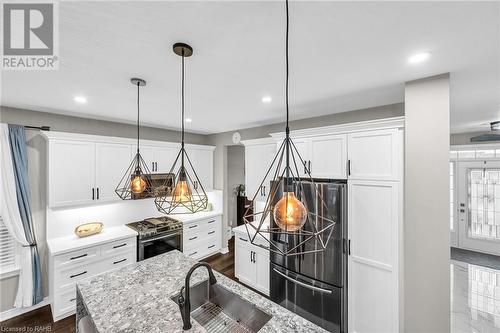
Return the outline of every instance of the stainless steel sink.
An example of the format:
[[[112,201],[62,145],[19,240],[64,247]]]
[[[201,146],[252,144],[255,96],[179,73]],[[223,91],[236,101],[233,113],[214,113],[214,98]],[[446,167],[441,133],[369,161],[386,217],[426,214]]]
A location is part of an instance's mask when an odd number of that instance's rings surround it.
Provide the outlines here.
[[[209,332],[258,332],[272,317],[238,295],[226,289],[218,284],[210,285],[207,280],[190,288],[191,314],[191,319],[197,322]],[[171,298],[178,305],[179,293]]]

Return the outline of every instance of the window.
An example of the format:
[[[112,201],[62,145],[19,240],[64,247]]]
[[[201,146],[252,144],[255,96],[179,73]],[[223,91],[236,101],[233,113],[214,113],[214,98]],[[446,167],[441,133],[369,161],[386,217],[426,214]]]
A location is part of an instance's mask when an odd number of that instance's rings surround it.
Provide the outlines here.
[[[0,277],[13,272],[17,270],[17,243],[11,235],[4,224],[1,215],[0,217]]]

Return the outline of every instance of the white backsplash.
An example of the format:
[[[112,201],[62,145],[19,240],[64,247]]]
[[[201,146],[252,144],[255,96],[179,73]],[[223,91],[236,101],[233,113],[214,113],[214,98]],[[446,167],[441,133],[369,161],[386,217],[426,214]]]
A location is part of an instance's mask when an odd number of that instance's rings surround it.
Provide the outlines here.
[[[111,203],[80,207],[52,209],[47,208],[47,239],[51,239],[69,235],[73,233],[76,226],[84,223],[93,222],[100,222],[104,223],[104,228],[122,225],[150,217],[161,216],[165,214],[158,212],[154,203],[154,199],[145,199],[141,200],[135,200],[117,201]],[[209,201],[213,206],[213,210],[222,212],[222,191],[215,190],[207,193]]]

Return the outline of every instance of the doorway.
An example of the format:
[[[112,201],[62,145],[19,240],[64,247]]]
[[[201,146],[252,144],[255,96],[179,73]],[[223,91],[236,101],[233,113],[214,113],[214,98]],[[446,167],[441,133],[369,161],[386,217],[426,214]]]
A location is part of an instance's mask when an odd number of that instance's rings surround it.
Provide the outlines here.
[[[457,218],[458,224],[456,232],[458,232],[458,247],[464,249],[488,253],[496,255],[500,255],[500,161],[483,160],[485,161],[461,161],[457,162],[456,172],[457,186]]]
[[[245,149],[243,145],[233,145],[227,147],[227,173],[228,195],[228,226],[233,227],[237,227],[237,193],[236,188],[241,184],[245,184]]]

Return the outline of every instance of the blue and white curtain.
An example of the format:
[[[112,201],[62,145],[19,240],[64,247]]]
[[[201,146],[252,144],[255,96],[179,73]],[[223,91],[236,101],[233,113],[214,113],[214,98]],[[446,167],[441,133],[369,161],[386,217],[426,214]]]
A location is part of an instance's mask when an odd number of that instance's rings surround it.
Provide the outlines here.
[[[41,272],[40,261],[35,236],[31,210],[31,202],[28,178],[27,151],[24,126],[0,124],[0,140],[1,144],[0,153],[1,158],[0,165],[1,214],[5,225],[13,237],[21,246],[19,261],[20,268],[18,289],[14,307],[28,307],[43,301],[41,281]]]

